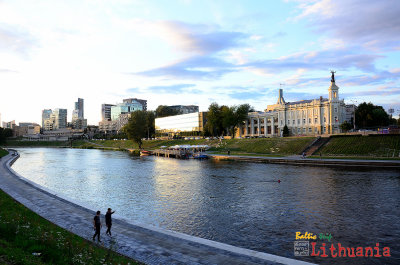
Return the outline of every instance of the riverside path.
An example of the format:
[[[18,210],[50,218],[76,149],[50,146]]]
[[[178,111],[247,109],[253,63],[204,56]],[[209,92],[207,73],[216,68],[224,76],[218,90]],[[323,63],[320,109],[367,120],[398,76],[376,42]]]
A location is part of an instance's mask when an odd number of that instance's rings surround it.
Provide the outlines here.
[[[141,224],[136,224],[113,217],[113,238],[102,236],[103,241],[102,246],[107,248],[111,247],[114,251],[146,264],[290,264],[294,265],[312,264],[305,262],[241,248],[184,234]],[[19,156],[16,151],[10,149],[10,154],[0,159],[0,188],[16,200],[46,219],[63,228],[90,241],[93,234],[92,221],[95,211],[78,205],[69,200],[58,195],[20,176],[11,169],[11,165]]]

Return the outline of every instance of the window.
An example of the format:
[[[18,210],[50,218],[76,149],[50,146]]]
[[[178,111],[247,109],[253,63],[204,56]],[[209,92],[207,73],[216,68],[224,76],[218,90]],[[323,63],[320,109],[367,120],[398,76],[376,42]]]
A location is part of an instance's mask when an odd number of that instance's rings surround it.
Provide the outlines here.
[[[311,134],[312,130],[311,128],[307,128],[310,130],[308,130]]]
[[[297,131],[298,131],[299,134],[300,132],[300,128],[299,127]]]
[[[293,120],[293,125],[295,125],[295,120]]]
[[[305,124],[306,123],[306,119],[303,119],[303,124]]]
[[[316,120],[313,122],[317,123],[318,121],[318,119],[317,118],[313,119]]]
[[[326,117],[324,117],[324,124],[326,121]]]
[[[326,127],[324,127],[323,130],[324,134],[326,131]]]
[[[298,124],[300,124],[300,119],[298,119]]]
[[[337,122],[339,121],[338,118],[338,117],[335,116],[334,118],[336,123]]]
[[[310,117],[308,122],[311,123],[311,119]]]
[[[337,112],[337,108],[334,108],[334,112]]]
[[[283,121],[281,119],[281,125],[283,125]]]
[[[290,125],[290,120],[288,120],[288,125]]]
[[[306,133],[306,128],[303,128],[303,133]]]

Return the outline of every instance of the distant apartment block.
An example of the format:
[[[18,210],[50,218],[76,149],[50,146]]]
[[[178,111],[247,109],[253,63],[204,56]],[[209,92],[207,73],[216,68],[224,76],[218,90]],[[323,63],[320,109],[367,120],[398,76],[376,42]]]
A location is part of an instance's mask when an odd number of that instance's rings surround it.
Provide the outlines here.
[[[111,121],[111,108],[116,105],[110,104],[102,104],[101,113],[102,121]]]
[[[199,112],[199,107],[195,105],[172,105],[167,107],[175,111],[179,114],[185,114]]]
[[[19,126],[15,126],[14,130],[13,131],[13,135],[18,137],[19,136],[36,135],[40,134],[40,130],[41,128],[39,124],[35,123],[23,122],[24,123],[19,123]]]
[[[16,125],[15,120],[8,122],[2,122],[2,126],[3,128],[14,129]]]

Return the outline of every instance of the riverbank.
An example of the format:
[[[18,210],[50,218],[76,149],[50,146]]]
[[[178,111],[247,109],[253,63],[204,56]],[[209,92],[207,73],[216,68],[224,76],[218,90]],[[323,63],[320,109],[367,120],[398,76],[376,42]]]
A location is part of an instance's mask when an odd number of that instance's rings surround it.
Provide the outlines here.
[[[241,248],[180,233],[142,224],[132,223],[116,216],[113,223],[113,239],[103,236],[103,247],[112,247],[117,252],[147,264],[311,264],[305,262]],[[91,238],[93,232],[90,223],[94,215],[94,211],[75,204],[69,198],[63,198],[51,191],[45,189],[32,182],[21,177],[7,167],[4,163],[16,157],[9,155],[1,160],[0,175],[0,188],[33,211],[52,222],[84,238]]]
[[[275,138],[230,139],[218,140],[214,139],[168,140],[153,140],[143,141],[143,148],[146,150],[152,150],[175,145],[210,145],[209,152],[216,154],[223,155],[229,151],[231,155],[246,156],[281,157],[289,157],[299,155],[317,139],[316,137],[279,137]],[[336,159],[365,160],[400,160],[400,135],[372,135],[368,136],[354,135],[340,135],[330,137],[324,145],[315,151],[311,158]],[[94,140],[88,141],[80,140],[76,140],[71,142],[40,142],[18,141],[9,141],[7,145],[13,147],[34,147],[38,146],[45,147],[67,147],[89,149],[120,150],[138,150],[137,144],[130,140]]]

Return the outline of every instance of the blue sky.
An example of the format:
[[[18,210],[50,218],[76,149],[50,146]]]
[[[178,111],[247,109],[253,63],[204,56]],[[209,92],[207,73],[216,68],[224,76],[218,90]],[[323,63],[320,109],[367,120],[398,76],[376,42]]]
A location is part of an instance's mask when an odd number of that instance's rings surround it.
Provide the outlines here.
[[[74,102],[80,97],[85,99],[85,115],[90,125],[100,122],[101,103],[121,103],[123,98],[132,97],[147,99],[149,109],[154,109],[159,105],[192,104],[199,105],[201,110],[206,110],[211,102],[229,105],[249,103],[259,111],[276,102],[279,87],[281,83],[286,101],[326,97],[330,81],[330,69],[337,71],[336,78],[340,96],[346,103],[367,101],[400,111],[400,3],[396,0],[372,1],[368,0],[204,1],[179,0],[175,1],[92,1],[14,1],[0,0],[0,112],[2,121],[40,122],[42,108],[68,108],[70,121]]]

